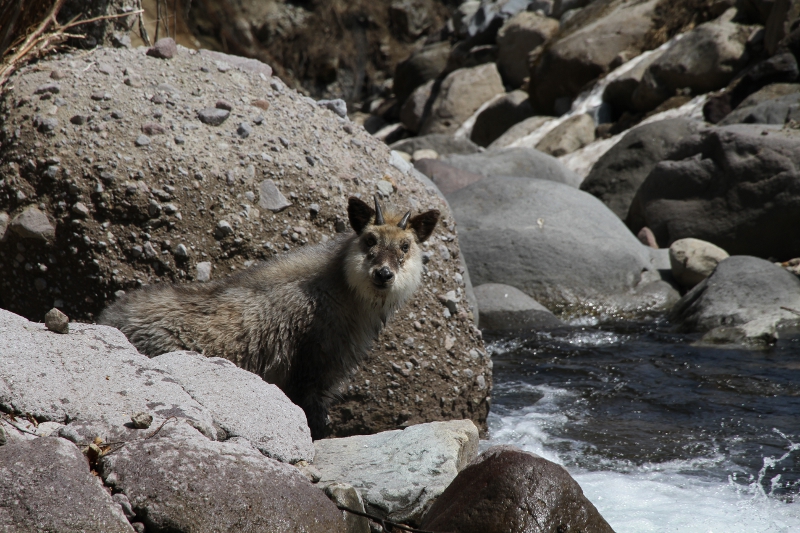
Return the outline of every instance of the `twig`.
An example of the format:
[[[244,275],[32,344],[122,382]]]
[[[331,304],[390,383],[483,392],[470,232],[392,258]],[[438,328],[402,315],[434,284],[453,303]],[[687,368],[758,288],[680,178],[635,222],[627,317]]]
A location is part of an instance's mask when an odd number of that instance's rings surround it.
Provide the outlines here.
[[[779,307],[783,310],[789,311],[790,312],[796,315],[800,316],[800,311],[787,307],[783,306]]]
[[[156,20],[155,37],[155,41],[159,40],[160,19],[161,11],[160,4],[161,0],[156,0],[156,8],[157,6],[156,15]]]
[[[0,413],[0,420],[2,420],[16,429],[22,432],[38,437],[41,436],[36,433],[28,430],[18,426],[12,421],[11,416],[5,413]]]
[[[126,17],[143,13],[145,10],[138,10],[129,12],[112,15],[106,15],[95,17],[90,19],[74,21],[67,24],[63,26],[58,26],[58,30],[61,31],[69,29],[73,27],[99,21]]]
[[[337,505],[338,509],[360,516],[365,517],[379,524],[387,531],[392,531],[393,528],[397,528],[401,530],[413,533],[437,533],[430,531],[417,529],[382,518],[363,512],[354,510],[343,506]]]
[[[158,429],[156,429],[153,433],[146,437],[145,436],[145,440],[149,439],[153,437],[163,428],[166,423],[172,419],[177,420],[177,416],[170,416],[162,422]]]
[[[141,7],[141,0],[139,2],[140,9],[138,17],[139,25],[139,30],[140,36],[148,47],[152,45],[144,23],[143,12],[145,11]]]

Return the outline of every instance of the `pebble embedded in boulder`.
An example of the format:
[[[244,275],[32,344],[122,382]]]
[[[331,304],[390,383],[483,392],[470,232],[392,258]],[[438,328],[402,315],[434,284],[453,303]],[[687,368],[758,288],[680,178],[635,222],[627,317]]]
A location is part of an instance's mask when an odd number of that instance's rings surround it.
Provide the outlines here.
[[[0,242],[6,241],[5,240],[10,221],[10,218],[8,214],[4,212],[0,212]]]
[[[252,132],[252,127],[246,122],[241,122],[237,128],[237,133],[241,138],[245,138],[249,137]]]
[[[513,446],[495,446],[483,453],[461,472],[427,512],[420,528],[435,531],[456,531],[460,533],[516,533],[533,532],[542,533],[575,532],[614,533],[611,527],[587,498],[578,484],[563,467],[532,453],[523,451]]]
[[[441,493],[457,474],[477,454],[478,430],[470,420],[446,422],[436,422],[411,426],[405,429],[337,439],[323,439],[315,442],[316,451],[315,464],[322,474],[321,483],[345,482],[360,490],[367,512],[399,522],[419,523],[429,503]]]
[[[198,119],[205,124],[213,126],[220,126],[230,115],[230,111],[218,108],[203,108],[197,112]]]
[[[527,136],[539,128],[554,117],[546,116],[533,116],[513,125],[499,137],[490,144],[487,148],[489,150],[497,150],[508,147],[517,141]]]
[[[682,286],[690,288],[695,286],[709,276],[720,262],[728,258],[729,254],[717,246],[699,239],[685,238],[673,242],[669,249],[670,262],[673,276]]]
[[[416,88],[406,100],[400,109],[399,116],[400,121],[405,128],[412,133],[416,133],[419,131],[427,109],[427,104],[431,97],[435,81],[430,79],[429,81]]]
[[[211,276],[212,266],[210,262],[205,261],[196,264],[196,280],[202,282],[206,282],[210,280]]]
[[[147,135],[155,135],[162,134],[166,133],[166,128],[161,124],[154,122],[149,122],[142,125],[142,132]]]
[[[563,322],[557,318],[554,314],[535,300],[513,286],[491,283],[475,286],[474,290],[478,303],[481,320],[480,324],[482,329],[497,331],[510,331],[528,329],[547,329],[562,326]]]
[[[151,142],[149,138],[145,134],[141,134],[136,138],[135,142],[136,146],[142,147],[149,146]]]
[[[55,236],[55,228],[50,221],[46,214],[41,211],[37,206],[29,206],[12,219],[10,225],[11,230],[21,237],[46,241],[52,240]]]
[[[45,324],[48,330],[64,334],[69,333],[69,319],[66,314],[65,314],[56,308],[52,308],[45,316]]]
[[[177,52],[177,46],[173,38],[167,37],[157,40],[153,47],[152,47],[147,50],[147,55],[153,57],[164,59],[170,59],[174,57]]]
[[[222,220],[217,223],[214,233],[215,237],[220,240],[234,233],[233,227],[230,224],[230,223],[224,220]]]
[[[335,482],[324,487],[324,492],[338,507],[342,507],[353,510],[358,512],[365,513],[363,500],[359,492],[352,486],[345,483]],[[369,519],[349,512],[343,511],[344,518],[347,524],[347,533],[370,533],[371,529]]]
[[[133,529],[120,508],[96,477],[91,474],[85,457],[76,445],[62,438],[50,437],[41,437],[21,442],[10,442],[0,447],[0,516],[5,530],[14,532],[55,531],[61,532],[100,531],[110,533],[134,533]]]
[[[268,179],[261,182],[259,189],[259,206],[275,213],[279,212],[292,205],[278,189],[274,182],[274,181]]]

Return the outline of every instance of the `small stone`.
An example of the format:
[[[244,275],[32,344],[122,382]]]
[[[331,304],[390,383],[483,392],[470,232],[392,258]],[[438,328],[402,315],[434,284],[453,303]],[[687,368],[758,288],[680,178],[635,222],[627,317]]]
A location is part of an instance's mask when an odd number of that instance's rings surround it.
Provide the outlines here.
[[[161,105],[166,103],[166,99],[163,94],[155,93],[150,99],[151,102],[158,105]]]
[[[50,222],[46,214],[35,206],[30,206],[25,209],[11,221],[10,227],[19,237],[38,239],[47,241],[52,240],[55,236],[55,228]]]
[[[234,233],[232,226],[226,220],[222,220],[217,223],[214,234],[215,237],[220,240]]]
[[[147,52],[147,55],[153,57],[164,59],[170,59],[174,57],[177,52],[177,46],[174,39],[168,37],[159,39]]]
[[[113,74],[114,70],[112,66],[106,63],[99,63],[97,66],[98,71],[104,74],[109,75]]]
[[[48,330],[59,333],[65,334],[69,332],[69,320],[68,316],[56,308],[53,308],[45,314],[45,324]]]
[[[110,93],[102,91],[96,91],[91,94],[91,99],[96,101],[111,100],[112,97]]]
[[[149,259],[153,259],[157,257],[157,253],[154,247],[153,247],[152,243],[148,242],[143,246],[143,250],[145,258]]]
[[[451,259],[451,255],[447,247],[443,244],[439,244],[438,246],[438,250],[442,258],[442,259],[447,260],[446,261]]]
[[[174,204],[170,203],[163,206],[164,212],[169,215],[172,215],[178,212],[178,207]]]
[[[230,111],[224,109],[214,108],[205,108],[197,112],[198,119],[203,123],[214,126],[219,126],[229,117]]]
[[[393,192],[393,184],[386,180],[379,180],[377,183],[377,187],[380,192],[385,196],[387,196]]]
[[[151,425],[153,421],[153,416],[148,413],[144,412],[140,412],[131,416],[131,421],[135,429],[148,429]]]
[[[78,202],[73,205],[71,209],[72,213],[81,218],[86,218],[90,215],[90,211],[85,204],[81,202]]]
[[[137,258],[143,255],[143,250],[142,246],[136,245],[135,245],[131,248],[131,252],[134,258]]]
[[[124,118],[124,114],[121,111],[115,110],[111,112],[111,117],[118,120]]]
[[[136,146],[142,147],[150,145],[150,140],[146,135],[142,134],[140,135],[139,135],[135,141]]]
[[[318,106],[326,108],[332,111],[340,117],[345,118],[347,117],[347,107],[345,101],[341,99],[336,99],[332,100],[319,100],[317,103]]]
[[[266,111],[267,110],[268,110],[270,106],[269,102],[263,99],[256,99],[251,102],[251,106],[252,105]]]
[[[49,83],[38,86],[34,91],[35,96],[36,95],[48,93],[52,94],[56,94],[60,93],[60,85],[57,83]]]
[[[280,191],[272,180],[265,180],[260,183],[259,190],[260,197],[259,202],[259,206],[275,213],[279,212],[292,205]]]
[[[197,281],[204,282],[208,282],[211,278],[211,273],[212,267],[211,262],[203,262],[197,263],[196,268],[196,277]]]
[[[158,217],[161,213],[161,207],[158,202],[154,200],[150,200],[148,207],[148,211],[151,218]]]
[[[219,99],[215,104],[215,108],[220,109],[222,109],[228,111],[232,111],[233,107],[233,105],[229,102],[223,99]]]
[[[435,150],[429,149],[422,149],[414,151],[411,157],[411,161],[415,162],[419,161],[423,159],[439,159],[439,154]]]
[[[66,73],[62,70],[58,69],[55,69],[51,71],[50,78],[53,79],[58,80],[62,79],[66,77]]]
[[[117,48],[131,48],[131,44],[132,45],[130,36],[126,33],[114,32],[111,37],[111,41],[113,46]]]
[[[166,133],[166,128],[162,125],[158,123],[152,122],[147,122],[142,127],[142,132],[147,135],[153,135],[162,134]]]
[[[185,144],[185,137],[178,135],[180,136],[176,136],[174,139],[175,144],[181,145]]]
[[[286,148],[287,148],[290,146],[290,142],[286,138],[281,136],[279,139],[280,143]]]
[[[189,255],[186,247],[184,244],[180,244],[175,248],[174,252],[174,256],[180,258],[188,258]]]
[[[643,244],[649,247],[657,249],[659,248],[658,244],[654,235],[651,229],[645,226],[638,232],[637,237]]]
[[[319,204],[313,203],[309,206],[309,211],[312,216],[316,216],[319,212],[320,208]]]
[[[50,133],[54,132],[58,127],[58,121],[56,118],[52,117],[42,119],[42,118],[37,116],[34,120],[34,124],[36,125],[38,131],[42,133]]]
[[[238,125],[237,129],[237,133],[240,137],[245,138],[249,137],[252,132],[252,128],[247,122],[243,122]]]
[[[450,350],[454,347],[456,339],[452,336],[449,336],[445,338],[445,345],[444,343],[445,350]]]
[[[141,80],[138,76],[129,76],[124,79],[125,86],[126,85],[135,88],[139,88],[143,86],[143,84]]]
[[[257,116],[253,121],[255,125],[260,125],[264,123],[265,122],[265,118],[262,116]]]

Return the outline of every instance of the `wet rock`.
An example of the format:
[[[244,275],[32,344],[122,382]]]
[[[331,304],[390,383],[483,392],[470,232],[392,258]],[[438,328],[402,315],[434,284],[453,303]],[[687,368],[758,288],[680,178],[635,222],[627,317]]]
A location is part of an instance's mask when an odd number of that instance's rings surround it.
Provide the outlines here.
[[[174,57],[177,52],[177,46],[174,40],[169,37],[158,39],[152,48],[147,49],[147,55],[153,57],[165,59],[170,59]]]
[[[63,532],[100,531],[111,533],[133,533],[133,529],[118,504],[114,502],[97,478],[90,473],[86,459],[77,446],[64,439],[53,437],[40,437],[29,441],[10,443],[0,447],[0,513],[3,517],[3,526],[10,531],[56,531]]]
[[[530,11],[524,11],[512,17],[502,27],[497,34],[498,54],[498,68],[505,82],[512,87],[520,87],[529,75],[529,57],[531,53],[540,54],[546,44],[557,32],[560,24],[555,20]]]
[[[204,108],[197,112],[198,119],[204,123],[213,126],[220,126],[230,115],[230,111],[224,109],[214,108]]]
[[[720,262],[729,257],[729,254],[722,249],[710,243],[698,239],[687,238],[674,241],[669,249],[670,262],[673,276],[682,286],[690,288],[696,285],[709,276]]]
[[[519,122],[531,116],[533,112],[527,93],[520,90],[516,90],[502,96],[486,107],[476,118],[470,137],[473,142],[484,147],[488,146],[510,128]]]
[[[655,122],[634,128],[627,132],[622,139],[600,158],[593,166],[589,174],[579,187],[598,198],[623,220],[627,218],[630,205],[638,189],[654,166],[665,158],[681,141],[702,129],[703,125],[695,121],[680,118]]]
[[[441,162],[458,168],[486,176],[503,176],[528,177],[561,182],[577,188],[581,184],[582,178],[565,167],[556,159],[539,151],[529,148],[509,148],[501,150],[494,150],[468,155],[451,155],[440,158]]]
[[[11,220],[10,225],[11,230],[20,237],[48,241],[54,240],[55,235],[55,228],[50,221],[46,214],[41,211],[37,206],[28,206]]]
[[[59,310],[53,307],[45,316],[45,324],[48,330],[64,334],[69,333],[69,318]]]
[[[190,428],[177,432],[166,428],[153,438],[134,440],[116,452],[102,457],[97,468],[106,484],[127,496],[133,510],[142,520],[148,530],[217,531],[227,530],[231,524],[236,524],[237,530],[245,532],[270,531],[344,532],[345,523],[340,512],[324,494],[305,479],[296,468],[265,457],[243,439],[234,438],[224,442],[212,442]]]
[[[573,152],[594,141],[595,137],[595,122],[591,115],[587,114],[578,114],[566,120],[552,130],[537,144],[536,149],[555,157],[559,157]]]
[[[335,439],[323,439],[315,442],[316,452],[315,464],[323,475],[320,483],[344,482],[351,485],[361,492],[367,512],[396,521],[419,523],[431,500],[437,497],[468,462],[477,455],[478,431],[470,420],[417,424],[402,430],[389,431],[376,434]]]
[[[259,187],[259,206],[262,208],[267,209],[275,213],[279,212],[292,205],[278,189],[274,182],[271,180],[263,180]]]
[[[420,130],[420,134],[441,133],[453,133],[485,102],[504,91],[501,79],[494,62],[471,68],[458,69],[451,73],[443,80],[438,93],[433,102],[430,115],[426,118]]]
[[[487,283],[475,287],[474,289],[481,315],[481,328],[486,330],[503,331],[536,330],[547,329],[562,326],[563,322],[556,318],[554,314],[535,300],[513,286],[493,283]]]
[[[421,529],[437,531],[457,531],[461,533],[521,533],[531,531],[546,533],[589,531],[600,533],[613,533],[612,529],[590,501],[584,495],[579,485],[562,466],[512,446],[495,446],[483,453],[461,472],[426,514]]]
[[[255,374],[239,368],[232,362],[219,358],[208,358],[193,352],[173,352],[153,358],[153,363],[176,379],[186,392],[211,413],[216,424],[224,430],[228,437],[244,437],[264,455],[283,462],[294,463],[301,460],[310,461],[314,460],[314,448],[305,415],[301,408],[293,404],[277,386],[267,383]]]

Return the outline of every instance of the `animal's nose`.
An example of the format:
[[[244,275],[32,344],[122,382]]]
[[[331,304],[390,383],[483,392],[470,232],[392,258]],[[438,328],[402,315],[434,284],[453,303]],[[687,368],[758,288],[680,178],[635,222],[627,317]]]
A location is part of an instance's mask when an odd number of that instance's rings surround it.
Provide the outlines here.
[[[390,281],[394,276],[393,272],[389,268],[385,266],[375,271],[374,275],[377,280],[383,283]]]

